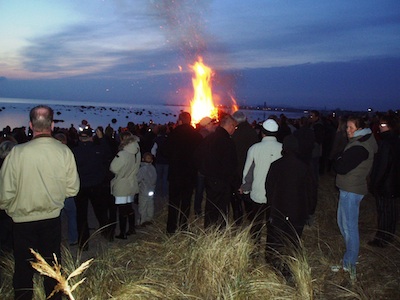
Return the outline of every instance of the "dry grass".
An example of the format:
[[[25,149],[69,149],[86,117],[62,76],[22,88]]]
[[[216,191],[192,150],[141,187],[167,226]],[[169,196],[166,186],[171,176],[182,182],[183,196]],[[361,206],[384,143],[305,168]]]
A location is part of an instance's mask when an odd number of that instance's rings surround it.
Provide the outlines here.
[[[375,249],[367,245],[367,241],[373,237],[376,222],[375,206],[374,199],[368,196],[362,201],[360,213],[360,233],[361,243],[359,264],[357,270],[357,281],[352,284],[347,273],[333,273],[330,269],[331,265],[338,264],[343,254],[344,244],[336,224],[337,192],[334,186],[333,176],[325,175],[321,180],[318,206],[314,226],[305,228],[300,249],[283,255],[282,259],[290,268],[293,275],[293,282],[287,282],[281,274],[263,261],[264,253],[253,245],[247,227],[242,230],[230,226],[224,231],[213,229],[203,231],[201,220],[192,220],[189,232],[180,232],[170,237],[164,234],[165,224],[165,214],[159,217],[155,225],[147,228],[137,235],[135,242],[107,244],[95,258],[91,265],[85,272],[86,281],[73,291],[75,299],[244,299],[399,299],[400,263],[399,240],[393,246],[382,249]],[[5,280],[0,290],[3,299],[12,299],[11,279],[13,261],[9,256],[3,263]],[[72,274],[81,264],[82,257],[72,254],[65,248],[62,255],[63,267],[66,274]],[[35,290],[36,299],[43,299],[40,283],[36,277]]]

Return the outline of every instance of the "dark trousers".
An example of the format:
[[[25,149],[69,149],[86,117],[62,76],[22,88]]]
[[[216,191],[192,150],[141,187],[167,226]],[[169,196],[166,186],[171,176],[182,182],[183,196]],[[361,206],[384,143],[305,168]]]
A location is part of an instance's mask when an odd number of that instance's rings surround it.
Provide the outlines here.
[[[198,173],[197,178],[195,191],[194,208],[194,209],[196,216],[200,216],[202,212],[202,204],[204,196],[205,184],[205,176],[200,173]]]
[[[311,176],[312,184],[312,188],[309,206],[309,215],[314,215],[316,208],[318,200],[318,195],[319,175],[319,158],[317,157],[312,159],[311,164],[309,167],[311,170],[312,178]]]
[[[129,231],[135,231],[135,212],[132,206],[132,203],[127,203],[125,204],[117,204],[118,212],[119,218],[118,216],[119,222],[120,236],[122,237],[126,237],[127,233],[127,224],[129,220]]]
[[[236,192],[232,192],[231,199],[231,203],[233,215],[233,220],[234,218],[235,225],[241,225],[243,221],[244,216],[243,203],[243,195],[239,194],[239,192],[235,191]]]
[[[228,219],[229,213],[229,207],[231,199],[232,194],[231,185],[223,181],[216,179],[205,177],[206,199],[205,209],[204,224],[204,228],[207,228],[211,226],[216,226],[221,228],[225,228]]]
[[[86,187],[81,187],[79,192],[75,198],[75,201],[77,213],[77,222],[79,241],[79,246],[82,248],[86,243],[86,246],[90,236],[88,222],[88,203],[90,199],[96,218],[98,219],[99,227],[103,230],[102,231],[103,236],[108,237],[109,233],[109,229],[104,227],[108,224],[108,218],[107,214],[108,204],[107,204],[109,192],[105,191],[102,185],[96,185],[98,186]]]
[[[389,197],[376,196],[377,214],[378,220],[378,230],[376,234],[375,238],[384,242],[389,242],[389,243],[393,241],[396,229],[396,225],[398,216],[398,203],[400,200],[399,198]]]
[[[33,249],[37,252],[52,266],[54,261],[53,252],[56,256],[60,264],[61,262],[61,253],[60,249],[61,239],[61,221],[59,216],[58,218],[30,222],[18,223],[14,223],[14,252],[15,268],[13,280],[15,299],[27,299],[31,300],[33,295],[33,276],[35,271],[31,266],[30,261],[36,261],[30,252],[29,248]],[[46,296],[49,296],[57,283],[54,279],[44,276],[44,285]],[[50,299],[61,299],[61,295],[58,293]]]
[[[263,228],[268,226],[269,224],[270,212],[270,205],[268,204],[262,204],[252,201],[251,206],[251,210],[249,215],[249,219],[251,222],[251,227],[250,232],[252,237],[258,245],[260,242]]]
[[[175,178],[169,180],[169,199],[168,208],[167,229],[167,233],[175,233],[178,228],[182,230],[187,230],[188,226],[188,221],[190,214],[190,210],[191,200],[194,188],[194,183],[192,179],[188,178]]]
[[[271,224],[269,224],[267,232],[267,241],[266,246],[265,257],[266,261],[274,267],[278,269],[287,280],[294,275],[291,272],[289,267],[283,259],[282,261],[282,255],[292,255],[291,249],[298,249],[300,245],[299,238],[301,237],[304,225],[294,225],[289,222],[285,220],[279,219],[274,219]]]

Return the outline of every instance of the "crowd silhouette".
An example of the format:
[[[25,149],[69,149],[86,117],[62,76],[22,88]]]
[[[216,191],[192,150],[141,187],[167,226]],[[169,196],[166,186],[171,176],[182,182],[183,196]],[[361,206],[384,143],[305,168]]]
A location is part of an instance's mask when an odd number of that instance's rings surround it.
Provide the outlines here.
[[[166,234],[172,235],[181,230],[189,230],[189,218],[202,218],[205,230],[211,227],[222,231],[230,221],[238,228],[250,226],[255,243],[261,244],[262,230],[266,230],[265,258],[268,262],[278,266],[274,254],[287,245],[297,247],[304,226],[314,226],[314,215],[318,202],[318,179],[325,174],[337,175],[337,185],[340,191],[338,214],[338,225],[347,245],[342,266],[354,277],[358,251],[358,204],[369,191],[376,197],[378,215],[376,236],[368,243],[375,247],[386,247],[392,242],[396,229],[400,191],[400,168],[399,115],[392,111],[370,115],[346,116],[324,115],[315,110],[310,111],[309,117],[289,120],[284,114],[271,116],[261,123],[248,122],[245,111],[240,110],[231,115],[222,112],[217,120],[206,117],[193,126],[189,112],[181,112],[176,123],[161,124],[128,122],[126,126],[115,129],[109,124],[105,127],[91,128],[90,122],[82,119],[80,127],[54,128],[51,135],[70,148],[75,159],[81,187],[76,195],[65,200],[64,213],[68,213],[69,243],[85,251],[89,248],[88,205],[90,200],[103,237],[111,243],[115,238],[126,239],[135,232],[136,227],[152,226],[155,215],[167,209]],[[0,142],[1,165],[13,148],[32,141],[33,133],[31,128],[11,128],[7,126],[1,131]],[[2,253],[13,252],[13,219],[9,216],[4,193],[0,192],[0,244]],[[377,145],[368,148],[364,138]],[[133,211],[133,203],[138,204],[139,211]],[[346,208],[343,203],[358,202]],[[115,234],[118,223],[119,235]],[[2,176],[6,173],[2,166]]]

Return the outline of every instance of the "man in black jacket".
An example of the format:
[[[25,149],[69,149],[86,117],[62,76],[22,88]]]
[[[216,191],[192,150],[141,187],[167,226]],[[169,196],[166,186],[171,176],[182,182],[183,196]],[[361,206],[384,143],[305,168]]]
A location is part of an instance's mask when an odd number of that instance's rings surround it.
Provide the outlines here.
[[[100,228],[104,237],[111,239],[110,228],[104,228],[108,223],[108,217],[107,213],[108,205],[108,196],[110,192],[107,174],[110,162],[112,158],[112,154],[109,146],[103,137],[102,131],[99,129],[95,130],[98,139],[95,143],[93,140],[93,132],[91,128],[85,128],[79,132],[79,143],[73,150],[77,165],[80,181],[80,189],[75,199],[77,214],[78,241],[80,249],[87,250],[88,246],[89,233],[88,220],[88,201],[90,200],[96,217],[99,223]]]
[[[299,147],[297,138],[292,135],[284,137],[283,144],[282,157],[271,164],[266,180],[266,188],[267,198],[271,207],[270,224],[267,231],[266,260],[275,266],[280,268],[284,276],[291,276],[289,269],[285,264],[281,264],[280,260],[282,252],[287,247],[298,247],[300,238],[307,219],[309,210],[308,206],[312,191],[312,172],[305,162],[298,158]]]
[[[191,199],[196,181],[197,173],[194,160],[194,152],[202,139],[201,135],[191,126],[191,115],[187,112],[182,112],[178,118],[178,125],[170,134],[166,143],[166,152],[169,162],[169,169],[168,173],[169,185],[169,200],[168,207],[167,234],[174,234],[179,227],[182,230],[187,230]]]
[[[247,156],[247,152],[251,146],[260,141],[256,131],[248,122],[246,116],[243,111],[239,110],[232,114],[232,116],[238,123],[237,127],[235,131],[232,135],[232,139],[234,143],[236,148],[237,158],[237,167],[235,177],[235,183],[233,193],[231,200],[233,215],[236,224],[239,225],[242,223],[244,214],[243,209],[243,204],[247,213],[251,211],[250,198],[247,202],[242,200],[246,197],[238,192],[238,191],[241,186],[243,177],[243,171]]]
[[[398,207],[400,199],[400,143],[399,134],[396,130],[399,124],[393,116],[386,115],[381,117],[379,127],[381,140],[378,146],[378,151],[375,157],[373,167],[371,174],[370,189],[371,193],[375,196],[376,200],[378,218],[378,229],[374,239],[368,242],[369,246],[384,247],[393,242],[398,215]]]
[[[231,137],[237,127],[237,122],[230,115],[226,115],[222,119],[219,127],[216,128],[215,132],[205,138],[199,148],[198,153],[200,160],[200,172],[205,175],[206,198],[204,228],[214,225],[224,228],[228,215],[229,206],[234,185],[235,174],[237,167],[237,158],[235,145]]]

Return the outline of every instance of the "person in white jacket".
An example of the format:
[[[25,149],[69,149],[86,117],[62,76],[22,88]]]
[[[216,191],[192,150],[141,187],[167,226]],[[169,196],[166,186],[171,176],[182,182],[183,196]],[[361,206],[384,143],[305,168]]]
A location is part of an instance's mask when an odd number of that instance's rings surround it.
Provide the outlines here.
[[[140,148],[138,142],[140,139],[129,132],[122,132],[120,135],[121,142],[118,150],[120,150],[112,161],[110,167],[110,171],[114,173],[115,177],[111,181],[111,192],[115,199],[115,203],[118,208],[120,234],[116,236],[116,238],[123,239],[127,239],[127,235],[136,233],[134,228],[135,224],[134,211],[132,205],[135,194],[139,193],[139,188],[137,178],[137,174],[140,166],[141,158]],[[129,225],[130,229],[127,232],[127,223],[129,217]]]
[[[252,223],[251,232],[252,237],[254,237],[256,242],[260,243],[261,233],[264,224],[268,223],[270,209],[267,201],[265,185],[266,178],[271,164],[276,160],[282,157],[282,144],[277,141],[276,136],[279,126],[273,119],[268,119],[263,124],[261,130],[262,138],[261,142],[255,144],[248,149],[245,165],[243,171],[243,178],[242,185],[239,191],[240,193],[249,194],[252,201],[249,217]]]

